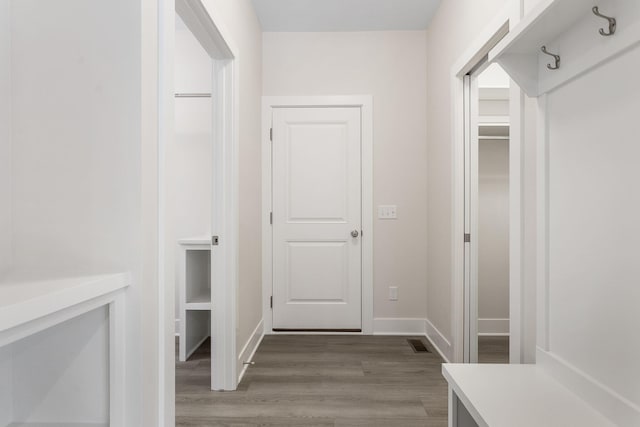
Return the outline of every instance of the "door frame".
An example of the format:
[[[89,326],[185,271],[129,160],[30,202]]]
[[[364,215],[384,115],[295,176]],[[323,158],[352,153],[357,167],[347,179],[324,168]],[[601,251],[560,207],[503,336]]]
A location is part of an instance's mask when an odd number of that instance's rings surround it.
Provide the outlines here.
[[[477,292],[470,288],[471,283],[465,283],[465,271],[472,273],[477,266],[466,256],[467,246],[464,241],[464,235],[477,220],[472,214],[467,222],[465,216],[465,139],[468,133],[465,120],[465,95],[471,88],[471,82],[464,77],[475,68],[502,37],[508,33],[510,27],[519,21],[521,14],[520,5],[515,2],[506,8],[476,37],[474,42],[470,47],[453,65],[450,72],[453,102],[452,141],[452,206],[453,222],[451,238],[452,252],[451,281],[453,348],[450,354],[452,362],[469,362],[469,333],[472,329],[470,315],[477,311],[470,308],[477,305]],[[524,353],[522,347],[523,323],[523,286],[524,282],[522,265],[524,249],[523,244],[523,210],[522,173],[524,157],[522,146],[524,140],[523,129],[523,93],[513,82],[510,91],[510,122],[511,132],[509,146],[509,261],[510,271],[509,275],[510,305],[509,311],[510,325],[510,340],[509,351],[510,363],[523,363]],[[471,241],[475,241],[475,236],[471,235]]]
[[[174,137],[174,52],[175,18],[177,13],[212,59],[212,91],[218,95],[212,97],[213,190],[212,235],[220,235],[220,246],[216,249],[215,263],[212,267],[212,299],[217,299],[216,309],[211,311],[212,339],[218,343],[212,356],[211,390],[236,390],[238,378],[236,350],[236,298],[238,283],[238,112],[238,50],[214,10],[206,8],[200,0],[163,0],[159,3],[158,30],[159,43],[158,58],[159,79],[158,84],[158,231],[158,325],[159,335],[157,340],[158,350],[158,425],[175,426],[175,285],[173,280],[167,280],[164,273],[165,221],[165,159],[166,141]]]
[[[373,98],[369,95],[354,95],[352,96],[264,96],[262,104],[262,257],[263,322],[265,334],[279,334],[272,330],[272,310],[270,304],[273,287],[273,236],[270,215],[272,211],[272,155],[270,133],[272,125],[272,109],[277,108],[350,107],[361,108],[361,208],[363,237],[362,242],[362,303],[361,307],[362,323],[362,332],[352,334],[373,335],[373,164]]]

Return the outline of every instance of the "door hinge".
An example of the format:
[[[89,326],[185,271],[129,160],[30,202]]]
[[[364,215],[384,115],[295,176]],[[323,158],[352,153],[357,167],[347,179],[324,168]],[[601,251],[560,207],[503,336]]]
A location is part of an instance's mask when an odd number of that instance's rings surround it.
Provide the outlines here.
[[[270,128],[269,135],[270,141],[273,141],[273,128]]]
[[[219,236],[212,236],[212,245],[216,246],[219,245]]]
[[[272,226],[273,222],[273,212],[270,212],[270,223]]]
[[[272,310],[273,306],[273,296],[271,296],[270,299],[270,307]]]
[[[471,241],[471,237],[470,233],[465,233],[464,236],[464,241],[465,243],[469,243]]]

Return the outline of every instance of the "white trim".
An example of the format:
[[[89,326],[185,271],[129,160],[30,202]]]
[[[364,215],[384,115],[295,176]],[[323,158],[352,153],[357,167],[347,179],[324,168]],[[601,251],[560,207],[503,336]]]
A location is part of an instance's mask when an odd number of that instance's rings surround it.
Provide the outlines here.
[[[355,96],[263,96],[262,115],[262,248],[263,294],[263,318],[265,334],[273,334],[270,301],[272,293],[272,227],[270,223],[272,163],[269,133],[272,123],[272,109],[279,107],[359,107],[361,111],[361,125],[362,149],[361,153],[362,175],[362,230],[363,234],[362,243],[362,334],[369,335],[373,333],[373,241],[374,237],[373,228],[373,97],[368,95],[359,95]]]
[[[510,326],[510,318],[478,318],[478,336],[509,336]]]
[[[237,151],[238,141],[237,120],[238,114],[237,95],[238,69],[236,65],[238,53],[215,12],[206,8],[200,0],[162,0],[159,5],[158,29],[159,47],[158,65],[159,69],[158,151],[158,261],[159,327],[158,348],[159,352],[158,381],[158,425],[174,426],[175,390],[172,385],[174,381],[175,351],[174,282],[164,280],[164,208],[165,175],[164,160],[165,141],[173,137],[173,101],[174,97],[173,62],[175,23],[176,10],[180,11],[182,19],[214,60],[214,88],[219,96],[212,98],[214,105],[214,153],[223,152],[223,156],[215,156],[213,170],[220,174],[215,177],[214,187],[225,199],[214,205],[220,209],[214,216],[218,220],[213,224],[212,233],[221,236],[221,245],[216,252],[216,262],[226,266],[223,270],[216,269],[212,297],[219,301],[212,313],[212,340],[218,343],[212,356],[212,388],[234,390],[236,386],[236,299],[238,271],[238,207],[237,203],[238,181]]]
[[[264,325],[262,319],[256,327],[239,353],[237,363],[238,366],[243,366],[239,373],[237,382],[240,383],[249,366],[250,365],[244,365],[245,362],[251,362],[264,337]]]
[[[108,306],[109,322],[109,415],[110,425],[115,426],[125,426],[126,390],[126,362],[125,358],[126,352],[126,319],[125,292],[119,292]]]
[[[640,425],[640,407],[617,393],[613,390],[556,355],[538,347],[536,353],[536,361],[546,372],[595,409],[617,425],[623,426]]]
[[[452,308],[452,338],[453,344],[451,358],[455,363],[464,361],[465,323],[466,314],[465,305],[465,285],[464,281],[465,251],[463,236],[465,232],[464,201],[464,143],[465,139],[464,126],[464,77],[508,31],[510,19],[515,19],[521,11],[512,4],[506,8],[475,38],[473,43],[451,68],[452,108],[452,212],[453,222],[451,238],[452,242],[451,288]],[[510,165],[510,188],[513,187],[510,197],[520,200],[521,196],[520,175],[520,161],[515,165]],[[522,236],[517,235],[511,236],[510,247],[510,259],[521,259]],[[515,125],[521,123],[516,119],[522,114],[520,102],[510,107],[512,120],[516,115]],[[520,347],[521,337],[520,330],[511,330],[511,345]],[[521,294],[522,280],[511,280],[510,291],[516,290],[516,295]],[[522,213],[518,206],[510,205],[510,214],[521,218]],[[509,143],[520,145],[522,140],[515,138]],[[513,313],[522,316],[520,308],[515,306]],[[520,270],[516,266],[515,275]]]
[[[448,339],[427,319],[425,319],[425,335],[426,337],[439,354],[446,363],[450,363],[453,357],[453,349],[452,345]]]
[[[211,390],[235,390],[237,386],[236,341],[236,324],[238,277],[238,226],[238,143],[237,120],[238,114],[237,95],[238,69],[235,65],[236,60],[216,60],[213,75],[214,108],[213,197],[212,222],[212,235],[219,236],[219,246],[212,246],[211,255],[212,282],[211,293],[212,304],[211,319],[212,354],[211,363]]]
[[[403,336],[426,335],[425,322],[425,318],[375,318],[373,322],[373,335],[398,335]]]
[[[537,334],[536,343],[544,350],[548,352],[549,348],[548,277],[548,226],[547,222],[548,214],[548,151],[547,146],[548,142],[547,109],[547,95],[541,95],[538,99],[537,126],[536,169],[536,218],[537,222],[536,229],[536,269],[537,291]]]

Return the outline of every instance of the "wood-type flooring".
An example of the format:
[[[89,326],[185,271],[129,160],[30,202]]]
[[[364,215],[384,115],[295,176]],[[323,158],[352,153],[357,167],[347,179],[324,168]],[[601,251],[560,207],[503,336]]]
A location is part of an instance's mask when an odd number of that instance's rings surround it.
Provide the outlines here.
[[[229,426],[318,426],[447,427],[447,384],[441,374],[441,359],[424,337],[419,337],[432,353],[415,353],[407,342],[407,337],[394,336],[324,335],[267,335],[254,356],[255,365],[249,367],[237,390],[233,392],[213,392],[209,390],[210,360],[208,341],[186,362],[176,364],[176,425],[182,427]]]

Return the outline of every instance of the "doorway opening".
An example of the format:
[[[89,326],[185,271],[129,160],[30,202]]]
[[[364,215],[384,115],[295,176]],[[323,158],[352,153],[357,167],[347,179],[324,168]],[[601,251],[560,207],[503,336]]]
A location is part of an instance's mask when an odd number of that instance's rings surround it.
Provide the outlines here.
[[[372,100],[370,96],[314,97],[263,97],[263,219],[263,319],[266,334],[279,333],[325,333],[334,332],[371,334],[373,330],[372,159]]]
[[[510,135],[510,78],[497,64],[490,64],[484,58],[464,76],[464,234],[464,361],[470,363],[509,363],[510,313],[510,275],[509,222],[511,213],[509,201],[510,161],[509,151]]]
[[[452,288],[454,339],[452,362],[478,363],[479,336],[482,349],[480,362],[522,363],[522,260],[523,246],[522,154],[524,100],[521,90],[505,78],[498,66],[491,63],[491,51],[509,31],[510,16],[505,10],[477,37],[475,42],[452,68],[452,82],[454,90],[453,153],[453,173]]]
[[[237,100],[237,69],[235,63],[236,51],[227,34],[216,25],[209,10],[198,0],[177,0],[165,3],[160,18],[161,49],[160,54],[160,87],[158,176],[159,180],[159,239],[160,335],[159,339],[160,371],[158,377],[160,388],[159,425],[172,426],[175,422],[175,360],[181,358],[185,360],[205,342],[210,343],[211,363],[210,390],[236,390],[238,381],[236,338],[237,249],[238,233]],[[176,331],[183,347],[176,358]],[[217,302],[214,310],[212,300]]]
[[[472,92],[470,100],[478,103],[477,141],[478,145],[477,172],[477,190],[477,267],[476,286],[471,286],[477,295],[477,328],[475,336],[477,340],[477,356],[471,357],[479,363],[509,363],[509,152],[510,130],[509,106],[510,78],[497,64],[492,64],[477,75],[477,92]]]

